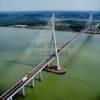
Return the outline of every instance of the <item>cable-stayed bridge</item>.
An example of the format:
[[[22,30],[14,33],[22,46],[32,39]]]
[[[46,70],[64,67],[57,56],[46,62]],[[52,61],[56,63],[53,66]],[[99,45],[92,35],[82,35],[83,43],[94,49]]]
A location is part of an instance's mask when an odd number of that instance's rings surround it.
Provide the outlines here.
[[[56,58],[57,62],[57,69],[60,70],[61,68],[60,69],[59,58],[59,54],[69,45],[75,40],[84,32],[91,32],[95,31],[93,29],[94,27],[98,28],[95,26],[100,26],[98,25],[93,25],[92,22],[92,16],[91,14],[90,19],[87,25],[88,27],[86,28],[85,26],[85,30],[83,30],[75,36],[70,40],[68,41],[64,44],[58,49],[57,46],[56,42],[55,29],[55,17],[53,13],[52,20],[52,37],[51,42],[55,43],[54,44],[55,51],[52,53],[50,53],[51,51],[49,53],[48,57],[34,68],[25,76],[14,85],[0,96],[0,100],[12,100],[14,95],[20,91],[21,89],[24,97],[25,96],[25,92],[24,87],[30,82],[32,83],[32,87],[34,87],[35,83],[34,85],[34,77],[35,79],[36,75],[40,74],[39,75],[40,80],[42,80],[42,70],[47,66]],[[51,44],[50,48],[51,50],[52,45]]]

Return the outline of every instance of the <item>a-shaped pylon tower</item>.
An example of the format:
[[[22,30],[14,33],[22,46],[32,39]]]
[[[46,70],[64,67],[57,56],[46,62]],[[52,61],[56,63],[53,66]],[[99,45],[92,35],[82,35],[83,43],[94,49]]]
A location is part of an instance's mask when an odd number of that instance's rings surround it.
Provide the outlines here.
[[[57,45],[55,31],[55,15],[53,12],[52,19],[52,34],[50,43],[49,48],[49,55],[53,54],[52,53],[52,51],[53,49],[56,56],[57,65],[54,65],[50,63],[45,69],[46,71],[53,72],[58,74],[62,74],[65,73],[65,69],[61,67],[60,68],[59,59],[58,50]]]

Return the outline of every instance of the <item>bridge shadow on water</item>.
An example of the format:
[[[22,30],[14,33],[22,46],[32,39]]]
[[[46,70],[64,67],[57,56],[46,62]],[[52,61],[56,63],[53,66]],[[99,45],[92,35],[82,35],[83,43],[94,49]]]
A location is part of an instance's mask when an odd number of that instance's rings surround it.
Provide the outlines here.
[[[68,65],[75,60],[75,59],[81,51],[91,39],[92,38],[92,34],[91,34],[87,36],[85,40],[82,44],[76,51],[76,53],[75,51],[73,55],[70,55],[72,56],[68,59],[67,63]],[[22,62],[24,61],[14,60],[11,61],[7,60],[9,61],[4,61],[5,63],[14,64],[18,64],[25,65],[33,67],[33,64],[32,63]]]
[[[82,53],[80,52],[84,49],[83,48],[87,46],[90,41],[91,43],[92,36],[94,35],[90,34],[89,34],[81,45],[71,56],[66,63],[68,66],[72,63],[73,63],[76,58],[78,57],[79,53]],[[83,79],[82,79],[68,75],[67,76],[68,78],[72,80],[74,80],[88,84],[96,86],[98,85],[99,87],[99,84],[95,83],[94,82]],[[96,99],[96,100],[100,100],[100,99]],[[69,52],[70,52],[70,51],[69,50]]]
[[[81,54],[81,50],[82,51],[85,46],[86,48],[86,44],[87,46],[90,41],[91,43],[92,35],[93,34],[89,34],[86,38],[81,45],[69,58],[67,62],[67,65],[71,65],[69,64],[71,63],[76,59],[80,52]],[[70,52],[70,51],[69,50],[69,52]]]
[[[32,67],[33,67],[33,64],[28,63],[19,61],[17,60],[13,61],[5,61],[6,63],[11,64],[17,64],[26,65]]]

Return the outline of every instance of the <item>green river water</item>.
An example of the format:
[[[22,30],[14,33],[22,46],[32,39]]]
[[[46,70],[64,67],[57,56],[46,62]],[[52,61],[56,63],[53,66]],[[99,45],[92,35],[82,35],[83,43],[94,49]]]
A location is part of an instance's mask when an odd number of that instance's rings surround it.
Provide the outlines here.
[[[25,87],[26,95],[27,96],[23,97],[22,96],[18,94],[13,98],[16,100],[100,100],[100,35],[95,35],[83,34],[83,33],[72,43],[59,55],[60,59],[60,64],[61,66],[66,68],[67,72],[63,75],[58,75],[50,73],[45,72],[41,73],[43,74],[43,81],[39,81],[35,80],[35,85],[34,89],[33,89],[29,87]],[[42,60],[46,58],[48,54],[48,44],[50,40],[51,32],[47,30],[34,30],[28,29],[8,28],[0,27],[0,94],[1,94],[8,89],[27,74],[35,65],[39,64]],[[78,33],[56,31],[56,35],[57,41],[57,46],[59,47],[65,43],[77,34]]]

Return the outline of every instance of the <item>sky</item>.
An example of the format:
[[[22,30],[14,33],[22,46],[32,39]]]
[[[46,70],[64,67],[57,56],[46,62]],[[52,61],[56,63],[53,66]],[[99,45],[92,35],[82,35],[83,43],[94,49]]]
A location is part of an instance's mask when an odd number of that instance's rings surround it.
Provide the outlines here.
[[[98,10],[99,12],[100,8],[100,0],[0,0],[0,11],[27,11],[42,10],[63,10],[67,11],[68,10],[73,10],[71,11],[76,10],[80,11],[82,10],[91,11],[96,10],[94,11]]]

